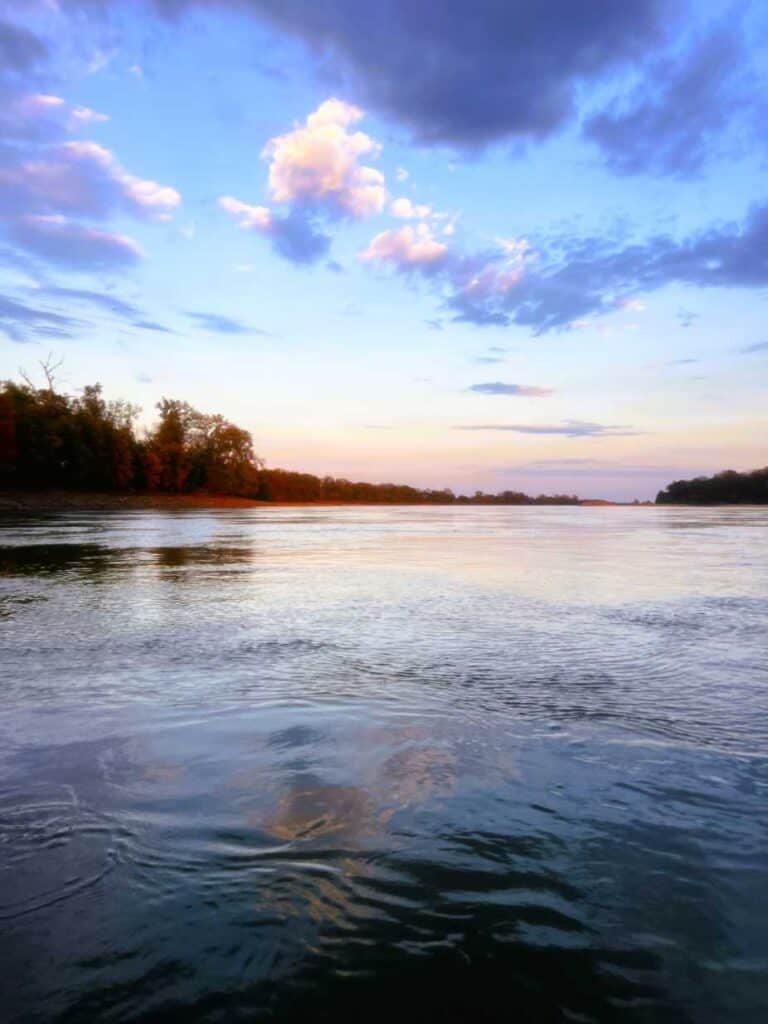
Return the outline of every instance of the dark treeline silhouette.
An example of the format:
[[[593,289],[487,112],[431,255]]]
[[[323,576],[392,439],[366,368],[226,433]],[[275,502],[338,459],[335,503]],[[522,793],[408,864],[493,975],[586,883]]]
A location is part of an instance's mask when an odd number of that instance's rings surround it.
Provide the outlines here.
[[[710,477],[698,477],[688,480],[679,480],[671,483],[656,496],[656,503],[661,504],[768,504],[768,467],[749,472],[741,473],[729,469]]]
[[[425,490],[393,483],[372,484],[266,467],[255,453],[250,433],[218,415],[204,415],[183,401],[163,398],[157,405],[158,419],[153,428],[140,434],[134,425],[140,409],[124,401],[105,401],[100,384],[88,385],[75,397],[55,390],[52,367],[45,363],[46,386],[36,387],[26,376],[22,383],[7,381],[0,385],[0,486],[7,488],[190,493],[199,491],[271,501],[315,501],[405,504],[578,504],[578,497],[562,495],[532,497],[511,490],[496,494],[455,495],[451,490]]]

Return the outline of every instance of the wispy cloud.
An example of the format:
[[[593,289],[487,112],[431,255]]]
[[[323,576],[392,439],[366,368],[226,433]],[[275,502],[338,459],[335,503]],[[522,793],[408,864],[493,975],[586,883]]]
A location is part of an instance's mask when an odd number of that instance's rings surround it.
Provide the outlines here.
[[[542,387],[500,382],[496,381],[476,384],[469,387],[466,391],[487,395],[495,395],[529,397],[546,397],[556,393],[551,389]]]
[[[31,306],[10,297],[0,296],[0,328],[12,342],[22,343],[34,340],[36,336],[53,337],[71,337],[76,329],[83,326],[82,322],[65,315]]]
[[[134,320],[142,315],[140,310],[132,304],[118,297],[105,292],[97,292],[86,289],[79,289],[47,285],[36,289],[35,293],[43,297],[66,300],[71,302],[90,305],[117,316],[130,320]]]
[[[206,312],[187,311],[186,315],[204,329],[216,333],[235,335],[251,335],[270,336],[269,332],[261,329],[252,327],[236,319],[216,313]]]
[[[696,475],[700,470],[691,467],[648,465],[631,465],[594,459],[560,459],[529,462],[502,467],[499,473],[532,476],[555,477],[614,478],[660,479],[668,480],[676,477]]]
[[[133,326],[146,330],[157,332],[172,334],[176,333],[171,329],[155,321],[143,319],[140,319],[133,321]]]
[[[768,351],[768,342],[758,342],[745,347],[739,350],[741,354],[752,354],[764,351]]]
[[[568,420],[561,424],[540,425],[536,424],[480,424],[458,425],[453,429],[467,431],[492,431],[509,432],[533,435],[557,435],[571,438],[584,437],[632,436],[641,433],[630,427],[615,425],[605,425],[586,421]]]

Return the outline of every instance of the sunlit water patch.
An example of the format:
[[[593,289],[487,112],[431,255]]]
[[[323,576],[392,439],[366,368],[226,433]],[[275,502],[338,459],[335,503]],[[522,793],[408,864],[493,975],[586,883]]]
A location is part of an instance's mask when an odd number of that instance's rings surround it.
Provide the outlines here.
[[[0,1005],[10,1021],[335,1020],[359,1019],[758,1022],[768,1015],[768,518],[762,509],[318,509],[6,517],[0,526],[0,659],[4,700],[0,712]]]

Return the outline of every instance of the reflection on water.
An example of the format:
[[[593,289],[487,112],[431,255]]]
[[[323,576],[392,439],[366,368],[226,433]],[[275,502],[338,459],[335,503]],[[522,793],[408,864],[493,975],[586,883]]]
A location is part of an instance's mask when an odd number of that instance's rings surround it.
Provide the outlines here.
[[[14,517],[0,521],[0,655],[4,700],[0,712],[0,1002],[9,1021],[342,1020],[375,1019],[577,1021],[762,1022],[768,1013],[768,650],[768,513],[758,509],[338,509]]]

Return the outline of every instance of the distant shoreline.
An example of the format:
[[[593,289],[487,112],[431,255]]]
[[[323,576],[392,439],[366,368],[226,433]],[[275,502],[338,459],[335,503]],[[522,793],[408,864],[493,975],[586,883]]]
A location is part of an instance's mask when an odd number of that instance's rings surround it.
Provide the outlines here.
[[[145,493],[121,493],[49,490],[43,491],[29,491],[9,490],[0,492],[0,511],[40,512],[66,510],[77,511],[147,510],[308,507],[339,507],[350,506],[395,507],[398,503],[357,501],[267,501],[234,496],[203,493],[180,494],[151,492]],[[587,499],[573,505],[563,507],[655,507],[653,502],[629,503],[614,502],[598,499]],[[427,502],[406,503],[415,507],[436,504]],[[455,508],[464,506],[452,503],[435,507]],[[490,507],[534,507],[511,505],[491,505]],[[474,503],[466,507],[480,507]]]

